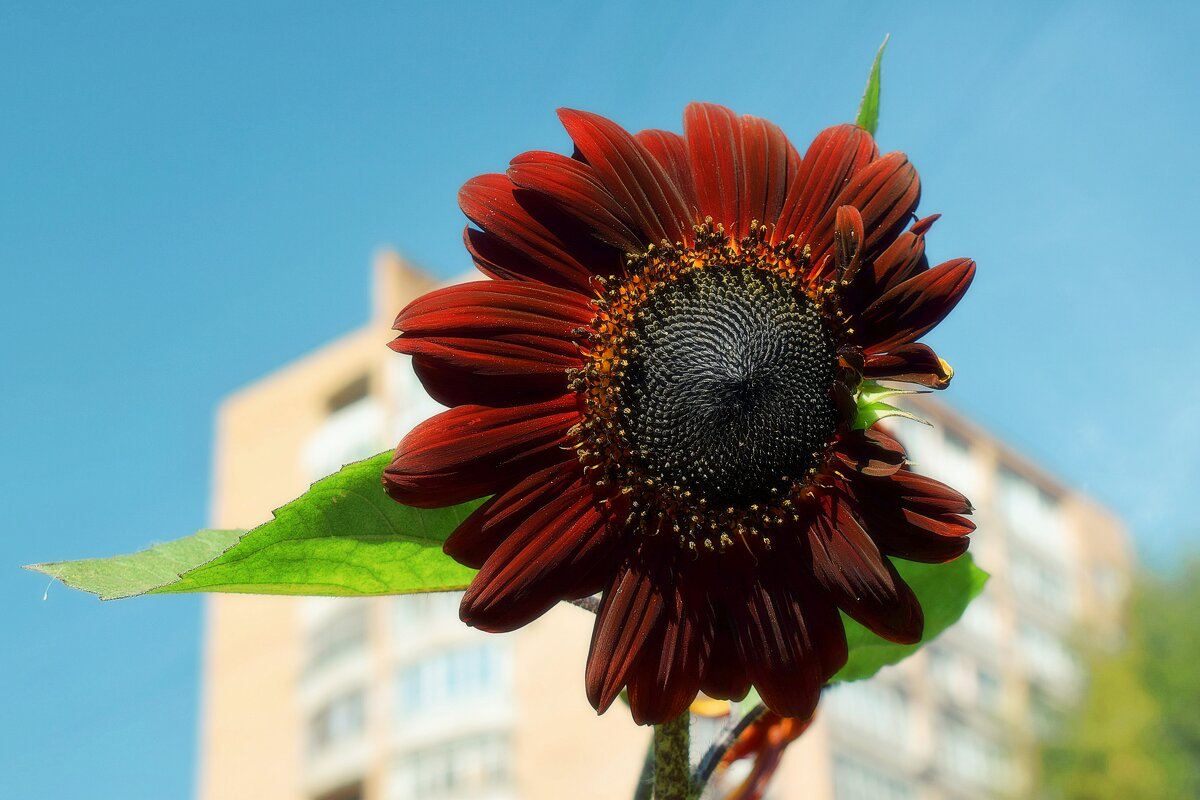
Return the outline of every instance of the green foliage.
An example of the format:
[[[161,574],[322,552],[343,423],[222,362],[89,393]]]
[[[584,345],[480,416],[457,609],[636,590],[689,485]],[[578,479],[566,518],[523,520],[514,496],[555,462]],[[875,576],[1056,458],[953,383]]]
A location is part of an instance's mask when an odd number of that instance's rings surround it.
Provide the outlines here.
[[[884,640],[843,614],[850,654],[846,665],[831,679],[831,683],[869,678],[885,666],[899,662],[936,637],[960,618],[971,601],[981,593],[989,576],[977,566],[969,554],[946,564],[927,564],[894,559],[897,570],[919,598],[925,617],[924,633],[921,642],[910,645],[901,645]]]
[[[1046,796],[1062,800],[1124,800],[1129,797],[1171,800],[1200,797],[1200,702],[1200,632],[1195,623],[1196,608],[1200,608],[1200,560],[1193,560],[1175,580],[1163,582],[1149,577],[1140,578],[1131,604],[1128,640],[1119,652],[1094,656],[1090,665],[1090,682],[1084,698],[1059,735],[1042,745],[1043,782]]]
[[[275,511],[273,520],[250,531],[205,531],[131,555],[34,565],[30,568],[62,580],[66,585],[110,599],[145,594],[210,591],[275,594],[368,595],[457,590],[465,587],[475,571],[456,563],[441,551],[442,542],[479,502],[435,510],[408,508],[387,497],[379,478],[391,456],[390,452],[351,465],[313,485],[305,494]]]
[[[884,39],[874,59],[856,117],[856,124],[865,129],[873,135],[877,132],[880,109],[881,83],[881,62],[890,34]]]

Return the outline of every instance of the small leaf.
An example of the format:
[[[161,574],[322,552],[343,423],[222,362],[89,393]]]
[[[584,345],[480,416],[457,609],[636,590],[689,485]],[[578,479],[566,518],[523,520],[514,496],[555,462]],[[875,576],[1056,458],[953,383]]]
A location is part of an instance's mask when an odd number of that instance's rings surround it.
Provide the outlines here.
[[[924,633],[921,642],[910,645],[901,645],[884,640],[843,614],[849,649],[849,658],[845,666],[831,679],[830,683],[859,680],[871,677],[883,667],[901,661],[941,633],[959,619],[971,601],[982,591],[989,575],[977,566],[969,554],[945,564],[926,564],[894,559],[894,565],[920,600],[925,619]]]
[[[211,591],[274,594],[333,595],[373,595],[456,590],[465,588],[475,571],[458,564],[440,550],[444,540],[481,501],[440,509],[417,509],[401,505],[387,496],[379,478],[392,457],[390,451],[351,465],[313,485],[308,492],[274,512],[274,519],[242,535],[240,531],[207,531],[127,556],[31,566],[72,586],[108,599],[144,594]]]
[[[884,39],[874,59],[863,95],[861,99],[855,123],[875,136],[878,125],[880,106],[881,80],[881,60],[891,34],[887,34]]]

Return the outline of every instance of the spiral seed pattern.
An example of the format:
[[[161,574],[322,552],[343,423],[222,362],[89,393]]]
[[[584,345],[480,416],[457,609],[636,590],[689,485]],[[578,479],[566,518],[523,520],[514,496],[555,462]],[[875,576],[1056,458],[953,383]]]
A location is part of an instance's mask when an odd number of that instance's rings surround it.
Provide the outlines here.
[[[690,273],[657,289],[633,316],[637,339],[619,386],[626,405],[621,415],[631,444],[646,470],[721,505],[742,505],[762,500],[814,466],[836,422],[836,413],[830,393],[836,362],[834,343],[814,303],[774,274],[748,268],[716,265],[709,269]]]
[[[838,363],[835,332],[842,323],[833,286],[811,283],[808,247],[797,246],[792,236],[774,243],[771,229],[756,224],[740,239],[729,238],[722,226],[709,220],[695,227],[690,244],[664,242],[628,259],[625,275],[597,279],[596,316],[588,328],[580,330],[585,365],[571,375],[570,387],[580,394],[583,420],[573,431],[576,454],[599,491],[628,505],[628,524],[647,535],[674,534],[680,546],[695,552],[722,553],[739,542],[751,552],[771,549],[771,533],[787,519],[799,519],[839,423],[833,389]]]

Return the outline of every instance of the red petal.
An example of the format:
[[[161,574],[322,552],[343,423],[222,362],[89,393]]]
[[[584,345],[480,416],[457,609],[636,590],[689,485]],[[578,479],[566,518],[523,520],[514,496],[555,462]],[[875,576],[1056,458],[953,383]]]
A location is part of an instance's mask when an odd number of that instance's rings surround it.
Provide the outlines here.
[[[925,240],[923,235],[915,233],[910,230],[899,235],[873,262],[873,284],[878,294],[882,294],[917,274],[928,269],[928,262],[925,256]]]
[[[741,214],[744,225],[755,219],[765,225],[774,225],[779,221],[789,188],[795,180],[802,160],[799,153],[779,127],[768,121],[752,116],[742,116],[740,120],[743,131],[744,159],[747,185],[742,195]]]
[[[773,711],[783,716],[808,717],[814,712],[824,682],[846,662],[847,648],[842,622],[833,603],[815,588],[798,582],[794,576],[785,579],[777,575],[770,583],[761,578],[748,584],[745,606],[734,609],[741,623],[736,626],[737,644],[740,657],[765,704]]]
[[[875,476],[884,476],[893,474],[904,464],[906,455],[902,446],[896,439],[877,428],[863,430],[853,430],[839,437],[832,453],[844,464],[866,475]]]
[[[923,630],[923,614],[917,598],[876,546],[852,512],[846,499],[834,493],[822,497],[821,509],[808,527],[808,539],[811,549],[813,573],[834,599],[839,607],[878,635],[894,642],[909,644],[920,640]]]
[[[443,551],[460,563],[476,569],[480,568],[505,539],[532,514],[549,502],[551,498],[561,495],[565,487],[574,483],[582,469],[577,459],[573,458],[538,471],[486,501],[461,523],[443,544]]]
[[[629,701],[634,721],[639,724],[656,724],[674,719],[684,712],[697,696],[708,655],[712,647],[711,618],[706,609],[697,609],[691,598],[685,599],[681,591],[676,587],[650,640],[656,643],[656,648],[646,648],[628,677]]]
[[[746,182],[743,161],[742,129],[735,114],[727,108],[715,104],[693,103],[687,106],[684,113],[684,129],[702,217],[710,216],[736,238],[747,233],[748,221],[741,218],[739,209]]]
[[[393,327],[406,333],[435,333],[468,329],[506,329],[515,322],[549,335],[569,334],[570,329],[590,323],[594,312],[587,298],[577,293],[543,285],[493,281],[475,281],[437,289],[413,301],[400,312]]]
[[[648,638],[664,611],[664,601],[648,573],[639,566],[626,566],[621,569],[610,587],[605,593],[598,611],[586,667],[586,688],[589,701],[600,713],[608,708],[626,684],[630,671],[645,647],[656,645]]]
[[[686,140],[681,136],[673,132],[654,129],[640,131],[634,136],[663,168],[678,188],[689,212],[689,219],[700,219],[699,207]]]
[[[717,699],[742,700],[747,694],[750,687],[750,680],[738,654],[734,635],[727,625],[718,619],[713,643],[701,683],[701,689],[705,694]]]
[[[466,183],[459,192],[460,205],[466,216],[480,228],[479,232],[468,232],[467,243],[482,271],[496,277],[525,279],[591,293],[591,277],[597,273],[614,274],[621,271],[619,253],[613,248],[607,249],[584,229],[556,211],[549,202],[535,193],[517,189],[507,175],[491,174],[476,177]]]
[[[881,550],[891,555],[908,560],[927,563],[945,563],[962,555],[969,548],[969,535],[975,528],[973,523],[960,517],[933,518],[905,511],[902,524],[891,521],[880,527],[874,536]]]
[[[608,191],[624,209],[638,228],[642,240],[680,242],[687,241],[694,221],[682,194],[661,164],[643,146],[621,127],[599,115],[568,109],[560,109],[559,117],[575,145],[603,182]]]
[[[857,125],[848,124],[831,127],[823,131],[815,138],[802,160],[794,180],[790,185],[780,216],[776,239],[780,240],[792,233],[803,242],[812,240],[808,234],[834,204],[838,195],[855,174],[876,158],[878,151],[871,135]]]
[[[570,395],[541,403],[505,408],[458,406],[421,423],[401,441],[383,478],[388,493],[399,502],[419,508],[433,508],[451,505],[492,494],[551,464],[574,458],[573,454],[564,450],[569,429],[580,421],[576,396]]]
[[[854,206],[839,206],[836,212],[835,237],[835,251],[836,263],[840,279],[852,282],[861,264],[864,238],[864,224],[860,213]]]
[[[900,234],[915,210],[920,196],[920,182],[916,171],[903,153],[890,153],[874,161],[859,171],[837,197],[836,206],[851,205],[860,211],[864,227],[862,259],[870,261]],[[812,245],[811,262],[816,265],[822,264],[825,256],[833,252],[833,235],[836,222],[836,208],[830,208],[806,240]]]
[[[928,269],[928,262],[925,256],[924,236],[910,231],[902,233],[880,254],[872,261],[864,263],[849,286],[842,290],[842,306],[849,314],[857,314],[874,302],[877,298],[909,278]]]
[[[972,505],[966,497],[956,490],[930,477],[908,470],[903,470],[890,477],[889,482],[890,487],[907,508],[924,513],[967,514],[973,511]]]
[[[855,326],[854,341],[861,343],[868,354],[888,351],[896,347],[915,341],[934,327],[954,308],[968,288],[975,274],[975,262],[969,259],[957,259],[942,264],[905,281],[880,297],[861,314]]]
[[[462,601],[461,616],[467,624],[491,632],[505,632],[521,627],[541,615],[560,600],[588,596],[602,588],[604,581],[596,577],[605,566],[605,577],[610,574],[620,537],[610,526],[611,514],[597,506],[590,479],[579,473],[573,483],[562,488],[517,525],[499,545],[472,581]]]
[[[896,347],[888,352],[867,356],[862,376],[876,381],[880,379],[913,383],[942,390],[948,386],[952,377],[952,373],[928,345],[917,343],[913,343]]]
[[[566,370],[581,364],[574,331],[589,324],[593,312],[589,303],[578,294],[538,284],[507,281],[483,281],[445,287],[418,298],[401,312],[394,326],[402,335],[390,344],[393,350],[412,355],[418,376],[433,398],[446,405],[476,404],[507,405],[564,394],[567,390]]]
[[[968,535],[975,529],[974,524],[960,515],[970,510],[970,503],[960,494],[938,482],[907,470],[903,470],[886,479],[852,478],[846,487],[853,497],[866,529],[881,551],[889,555],[920,562],[941,563],[952,560],[967,550],[969,543]]]
[[[625,253],[640,253],[648,243],[640,240],[632,230],[633,224],[623,207],[610,195],[600,179],[588,164],[559,154],[547,152],[528,152],[513,159],[507,173],[516,186],[540,193],[556,202],[564,211],[577,219],[599,239]]]

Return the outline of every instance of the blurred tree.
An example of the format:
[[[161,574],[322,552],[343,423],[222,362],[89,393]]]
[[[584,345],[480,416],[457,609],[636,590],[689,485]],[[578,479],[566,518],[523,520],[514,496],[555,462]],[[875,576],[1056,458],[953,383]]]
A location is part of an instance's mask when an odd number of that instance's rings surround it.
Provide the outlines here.
[[[1131,602],[1128,639],[1122,651],[1093,658],[1089,687],[1078,709],[1065,722],[1059,735],[1042,747],[1044,795],[1060,800],[1192,800],[1200,796],[1200,657],[1200,630],[1195,617],[1200,608],[1200,559],[1191,559],[1175,577],[1167,581],[1149,576],[1140,577]]]

